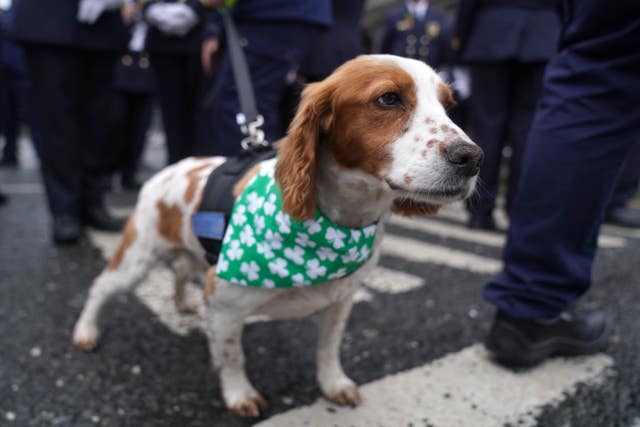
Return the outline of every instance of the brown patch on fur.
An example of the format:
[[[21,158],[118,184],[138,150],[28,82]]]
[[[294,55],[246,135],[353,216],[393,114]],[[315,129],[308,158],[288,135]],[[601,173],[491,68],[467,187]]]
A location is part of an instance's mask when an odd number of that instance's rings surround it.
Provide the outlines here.
[[[421,138],[420,136],[415,136],[414,139],[415,142],[420,142]]]
[[[359,57],[344,64],[324,81],[308,85],[304,91],[297,113],[289,128],[287,136],[280,144],[278,150],[279,158],[276,170],[276,179],[283,193],[283,210],[297,220],[312,218],[315,213],[316,193],[315,184],[317,147],[321,140],[328,148],[334,160],[344,168],[357,168],[376,176],[390,163],[391,158],[388,146],[403,133],[416,105],[415,83],[410,75],[390,61],[365,57]],[[375,101],[386,92],[396,92],[402,97],[403,105],[394,107],[382,107]]]
[[[444,153],[449,145],[450,144],[448,144],[444,142],[440,142],[438,146],[438,148],[441,154],[445,154]]]
[[[261,395],[252,396],[246,397],[244,401],[231,407],[230,410],[234,415],[242,417],[250,417],[254,418],[259,417],[262,412],[267,411],[268,405],[265,399]]]
[[[160,183],[160,184],[164,186],[165,185],[170,181],[173,179],[174,174],[172,173],[171,173],[164,177]]]
[[[453,94],[451,90],[447,85],[443,83],[439,83],[438,88],[438,98],[440,102],[445,108],[445,109],[449,109],[454,108],[457,104],[454,98]]]
[[[404,199],[399,200],[395,200],[392,207],[392,212],[400,215],[407,216],[419,216],[435,214],[438,212],[441,207],[440,205],[436,205],[425,203],[420,202],[416,202],[412,200]]]
[[[159,234],[173,244],[178,244],[182,243],[181,235],[183,215],[181,210],[176,204],[169,206],[165,204],[161,199],[156,204],[157,209],[159,214],[158,221],[156,226]]]
[[[208,301],[210,297],[214,294],[215,289],[216,267],[211,267],[207,270],[205,287],[203,291],[203,295],[204,299]]]
[[[108,270],[114,270],[118,268],[121,263],[125,253],[128,248],[132,245],[135,240],[137,236],[137,231],[135,227],[135,212],[133,212],[129,218],[127,223],[125,227],[121,242],[116,252],[110,261],[107,267]]]
[[[233,345],[237,343],[236,339],[230,337],[226,339],[225,339],[224,343],[229,345]]]
[[[413,181],[413,178],[407,175],[405,175],[403,179],[404,183],[409,184]]]
[[[195,167],[187,172],[186,177],[188,181],[188,185],[184,197],[185,203],[189,204],[192,201],[201,179],[199,175],[200,173],[208,168],[213,167],[213,163],[205,163],[205,164]]]
[[[260,168],[260,162],[254,166],[250,170],[246,172],[244,176],[234,185],[232,194],[233,194],[235,198],[239,197],[242,193],[251,180],[258,172]]]
[[[433,127],[429,129],[430,133],[435,134],[439,133],[439,132],[438,128],[434,127]]]
[[[427,142],[427,146],[428,148],[432,148],[432,147],[440,142],[441,141],[439,141],[435,139],[432,139]]]
[[[424,122],[427,124],[435,124],[435,120],[432,119],[428,117],[426,117]]]
[[[331,395],[326,396],[328,400],[338,405],[345,406],[349,406],[354,407],[360,404],[362,400],[358,387],[354,385],[350,385],[339,391]]]
[[[428,151],[426,150],[422,150],[421,154],[423,158],[424,157],[427,157],[428,153]]]
[[[440,128],[444,133],[446,133],[450,131],[450,127],[448,125],[444,124],[442,124]]]

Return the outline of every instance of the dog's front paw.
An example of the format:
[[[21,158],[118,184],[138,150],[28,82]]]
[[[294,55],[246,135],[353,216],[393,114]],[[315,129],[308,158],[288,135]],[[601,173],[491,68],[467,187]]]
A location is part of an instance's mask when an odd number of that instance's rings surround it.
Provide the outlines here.
[[[268,405],[265,399],[258,394],[247,396],[228,403],[227,405],[230,411],[237,416],[255,418],[260,416],[267,409]]]
[[[97,347],[99,340],[99,332],[97,328],[93,326],[79,323],[74,327],[73,340],[73,345],[77,348],[84,351],[88,352],[93,351]]]
[[[341,381],[341,384],[323,389],[323,393],[328,400],[338,405],[355,407],[361,403],[362,399],[357,385],[350,380],[346,379],[346,381]]]

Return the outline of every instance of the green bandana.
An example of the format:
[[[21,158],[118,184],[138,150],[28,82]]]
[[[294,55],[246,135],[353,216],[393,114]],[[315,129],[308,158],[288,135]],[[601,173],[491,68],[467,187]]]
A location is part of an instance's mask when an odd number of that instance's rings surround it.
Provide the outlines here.
[[[275,288],[303,287],[345,277],[360,267],[370,258],[377,228],[375,224],[362,228],[344,228],[333,223],[317,209],[315,219],[301,222],[291,218],[281,210],[281,192],[274,180],[274,172],[277,158],[262,162],[258,173],[249,183],[234,205],[230,220],[226,230],[216,269],[217,276],[230,282],[254,287]]]

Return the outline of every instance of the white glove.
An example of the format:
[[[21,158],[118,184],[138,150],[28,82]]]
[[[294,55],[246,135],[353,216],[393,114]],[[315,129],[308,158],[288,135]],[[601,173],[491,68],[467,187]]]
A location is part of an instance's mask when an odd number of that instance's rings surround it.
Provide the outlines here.
[[[148,23],[156,27],[164,33],[171,35],[184,36],[198,23],[198,16],[190,7],[182,3],[170,3],[166,4],[154,4],[149,7],[146,12],[146,19]]]
[[[88,24],[93,24],[101,15],[104,11],[111,10],[115,10],[119,8],[124,4],[125,0],[80,0],[77,15],[77,21]]]

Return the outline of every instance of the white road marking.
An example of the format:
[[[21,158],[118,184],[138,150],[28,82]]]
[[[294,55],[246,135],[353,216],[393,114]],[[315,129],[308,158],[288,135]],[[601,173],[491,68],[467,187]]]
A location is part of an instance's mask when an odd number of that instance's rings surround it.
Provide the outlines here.
[[[365,281],[365,286],[378,292],[389,293],[393,294],[398,293],[407,292],[425,285],[425,280],[421,277],[398,271],[382,267],[377,267],[369,276]]]
[[[601,384],[613,373],[609,368],[614,364],[609,356],[601,354],[595,356],[566,359],[555,358],[534,369],[516,373],[502,368],[491,362],[483,345],[477,344],[422,366],[363,385],[360,389],[363,396],[363,403],[355,409],[336,406],[322,399],[309,406],[291,410],[257,424],[256,427],[293,427],[306,426],[313,427],[336,426],[340,427],[357,426],[367,427],[378,426],[391,427],[411,425],[431,425],[435,427],[500,427],[506,424],[531,427],[536,425],[535,418],[546,405],[556,405],[573,393],[578,382],[594,386]]]
[[[506,236],[502,234],[478,230],[471,230],[462,225],[454,225],[439,221],[423,218],[416,219],[397,216],[392,216],[389,222],[390,224],[400,226],[404,228],[425,232],[432,235],[445,238],[453,238],[469,242],[478,243],[487,246],[502,248],[506,242]],[[626,246],[626,239],[619,237],[600,234],[598,243],[600,247],[607,248],[621,248]]]
[[[2,191],[8,194],[22,195],[25,194],[44,194],[44,187],[39,183],[2,183]]]
[[[459,250],[450,249],[447,247],[425,243],[412,239],[401,237],[394,235],[388,234],[383,238],[382,249],[382,255],[390,255],[416,262],[437,264],[484,274],[493,274],[499,272],[502,267],[502,263],[497,260],[477,255]]]

